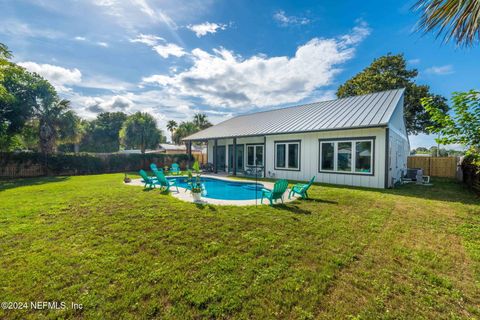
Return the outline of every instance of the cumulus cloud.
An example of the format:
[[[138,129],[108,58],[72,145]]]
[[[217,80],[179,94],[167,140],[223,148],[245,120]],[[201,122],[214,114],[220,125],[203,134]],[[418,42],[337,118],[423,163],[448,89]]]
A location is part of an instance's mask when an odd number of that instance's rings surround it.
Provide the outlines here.
[[[286,11],[280,10],[275,12],[273,16],[274,20],[278,22],[281,26],[298,25],[305,25],[310,23],[311,21],[307,18],[303,17],[291,16],[287,16],[285,12]]]
[[[172,94],[194,98],[198,98],[209,106],[228,108],[235,107],[250,108],[271,106],[297,102],[309,97],[318,89],[332,84],[334,77],[340,70],[340,66],[354,56],[355,46],[369,34],[368,26],[363,23],[358,25],[348,34],[336,38],[326,39],[315,38],[297,48],[295,55],[291,57],[286,56],[270,57],[260,55],[244,58],[225,48],[214,49],[211,53],[198,48],[191,51],[193,64],[189,69],[169,75],[153,75],[142,79],[144,84],[158,85]]]
[[[97,45],[101,46],[102,47],[108,47],[109,46],[108,43],[104,42],[100,42],[102,41],[98,42],[97,41]]]
[[[426,68],[426,73],[434,75],[446,75],[454,73],[454,70],[452,65],[446,65],[442,66],[433,66],[427,69]]]
[[[203,23],[195,25],[189,25],[186,27],[195,33],[197,37],[201,37],[206,35],[209,33],[216,33],[218,29],[219,30],[225,30],[227,26],[226,24],[221,24],[206,22]]]
[[[79,41],[86,41],[87,40],[86,37],[81,36],[77,36],[73,39]]]
[[[30,61],[20,62],[18,64],[23,67],[32,72],[36,72],[37,73],[52,83],[58,91],[63,92],[68,92],[70,89],[66,87],[70,85],[75,85],[79,84],[82,80],[82,75],[79,69],[75,68],[71,69],[61,67],[49,64],[40,64]]]
[[[87,88],[101,89],[115,91],[119,91],[126,90],[132,87],[132,84],[107,77],[97,75],[90,77],[84,78],[80,70],[76,68],[70,69],[59,66],[48,64],[41,64],[30,61],[17,63],[31,72],[35,72],[37,73],[49,81],[56,89],[58,91],[62,93],[67,93],[71,92],[71,86],[75,86]]]
[[[144,34],[140,34],[135,38],[130,40],[130,42],[135,42],[145,44],[149,46],[163,58],[167,58],[170,56],[180,57],[187,54],[184,49],[176,44],[172,43],[168,43],[162,38],[154,35]]]

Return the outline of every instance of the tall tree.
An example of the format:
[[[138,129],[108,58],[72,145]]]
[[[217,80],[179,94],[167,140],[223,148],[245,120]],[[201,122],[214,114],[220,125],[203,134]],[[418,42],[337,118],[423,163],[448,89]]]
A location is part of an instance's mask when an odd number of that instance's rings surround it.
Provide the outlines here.
[[[127,118],[120,132],[120,135],[123,145],[128,148],[139,148],[144,155],[146,148],[156,148],[162,140],[162,136],[161,132],[157,127],[155,119],[148,113],[137,112]]]
[[[348,80],[337,89],[337,96],[340,98],[371,93],[381,91],[401,88],[405,88],[404,112],[405,116],[407,130],[409,134],[415,134],[427,132],[427,127],[435,125],[421,103],[421,98],[431,98],[432,102],[443,112],[447,112],[449,108],[444,97],[430,93],[430,87],[426,85],[417,85],[413,80],[418,74],[417,69],[407,69],[406,63],[403,54],[393,55],[389,54],[373,60],[372,64]]]
[[[57,141],[60,129],[65,120],[65,114],[70,110],[70,101],[63,99],[61,100],[55,97],[51,100],[46,100],[42,101],[36,111],[39,121],[39,129],[40,149],[43,154],[50,154],[56,151]]]
[[[9,61],[12,57],[11,53],[6,46],[0,43],[0,150],[8,150],[11,139],[17,133],[21,131],[25,123],[34,116],[35,112],[44,101],[50,103],[56,96],[56,92],[49,82],[37,74],[28,72],[23,68]]]
[[[188,122],[183,122],[180,124],[175,132],[174,138],[174,142],[177,144],[181,144],[182,143],[182,139],[186,137],[199,131],[201,129],[193,122],[186,121]]]
[[[428,32],[434,32],[438,38],[443,35],[444,43],[453,39],[459,45],[472,46],[480,40],[480,1],[476,0],[420,0],[413,6],[413,10],[421,12],[420,22],[417,28],[421,31]]]
[[[169,130],[171,134],[171,137],[173,143],[173,138],[175,129],[179,126],[178,125],[176,121],[174,120],[169,120],[167,123],[167,130]]]
[[[452,101],[453,116],[444,112],[436,106],[435,102],[430,98],[423,98],[422,103],[431,115],[434,121],[438,123],[439,125],[428,128],[434,133],[440,134],[436,141],[441,144],[460,144],[467,147],[467,155],[473,158],[475,164],[480,167],[480,91],[476,90],[472,90],[468,92],[458,92],[453,94]]]
[[[69,144],[73,144],[74,148],[74,152],[77,153],[80,151],[80,143],[86,131],[87,122],[79,117],[73,110],[69,110],[64,113],[59,122],[59,137],[62,143]]]
[[[126,113],[120,112],[105,112],[99,114],[95,120],[89,122],[86,127],[86,131],[81,144],[81,149],[90,152],[117,152],[120,147],[120,142],[119,133],[127,117]]]
[[[207,115],[203,113],[195,113],[193,119],[193,123],[201,130],[205,129],[212,126],[212,125],[208,120]]]

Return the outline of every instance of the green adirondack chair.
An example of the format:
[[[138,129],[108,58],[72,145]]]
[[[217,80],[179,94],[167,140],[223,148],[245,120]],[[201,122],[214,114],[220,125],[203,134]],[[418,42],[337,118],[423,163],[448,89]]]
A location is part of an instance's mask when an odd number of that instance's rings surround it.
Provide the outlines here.
[[[171,180],[167,179],[163,173],[164,172],[159,171],[155,171],[155,172],[159,186],[165,188],[165,191],[168,192],[170,191],[170,187],[175,187],[177,192],[179,192],[176,180]]]
[[[273,190],[271,190],[263,188],[262,191],[262,195],[261,202],[263,205],[263,199],[265,198],[269,200],[271,206],[273,205],[273,201],[275,201],[275,203],[277,199],[279,199],[283,202],[283,195],[287,189],[288,187],[288,181],[284,179],[282,179],[275,182]]]
[[[150,166],[151,171],[154,173],[154,176],[151,176],[152,179],[157,180],[157,178],[155,174],[156,171],[160,171],[163,172],[163,169],[161,168],[159,169],[156,165],[155,163],[151,163]]]
[[[180,168],[178,164],[176,163],[174,163],[171,165],[170,172],[173,175],[177,175],[181,173]]]
[[[292,195],[298,194],[303,199],[308,198],[308,194],[307,192],[310,187],[313,183],[316,177],[317,176],[313,176],[309,182],[308,184],[297,184],[292,187],[290,192],[289,195],[289,199],[290,199]]]
[[[148,184],[149,188],[155,188],[155,185],[158,184],[156,180],[148,176],[146,172],[144,170],[140,170],[139,173],[142,178],[144,183],[145,183],[144,188],[146,188]]]

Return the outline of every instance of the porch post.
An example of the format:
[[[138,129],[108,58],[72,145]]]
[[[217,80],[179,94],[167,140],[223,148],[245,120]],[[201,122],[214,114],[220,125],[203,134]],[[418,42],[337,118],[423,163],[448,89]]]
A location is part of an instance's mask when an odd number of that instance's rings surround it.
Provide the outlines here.
[[[233,175],[236,176],[236,164],[237,160],[236,149],[237,138],[233,138],[233,164],[232,162],[233,168]]]
[[[264,140],[263,157],[264,173],[263,177],[265,178],[267,177],[267,173],[266,158],[266,153],[267,155],[266,150],[267,143],[266,139],[267,140],[266,136],[264,136]]]
[[[188,163],[188,169],[190,169],[191,165],[192,149],[192,142],[190,139],[187,144],[187,148],[188,160],[187,165]]]
[[[215,174],[218,173],[217,168],[217,163],[218,143],[218,139],[214,139],[214,143],[213,162],[214,172]]]

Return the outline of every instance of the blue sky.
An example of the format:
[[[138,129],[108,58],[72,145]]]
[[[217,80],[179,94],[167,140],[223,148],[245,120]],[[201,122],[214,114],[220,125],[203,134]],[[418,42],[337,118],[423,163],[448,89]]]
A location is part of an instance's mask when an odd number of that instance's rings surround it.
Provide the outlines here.
[[[418,83],[430,85],[433,92],[450,98],[451,92],[479,88],[480,65],[478,61],[480,49],[457,48],[452,44],[444,45],[432,35],[423,36],[413,31],[418,17],[408,9],[414,2],[382,1],[225,1],[201,0],[180,1],[162,0],[58,0],[0,0],[0,41],[8,45],[15,55],[15,61],[30,70],[40,73],[54,84],[62,97],[70,99],[79,115],[89,119],[103,111],[122,111],[130,113],[140,110],[153,113],[162,129],[170,118],[179,121],[190,119],[194,112],[205,112],[214,123],[237,114],[333,98],[339,85],[371,63],[374,58],[389,53],[404,53],[410,67],[419,69]],[[410,137],[412,147],[435,145],[433,138],[422,135]]]

